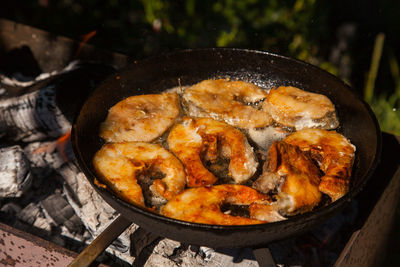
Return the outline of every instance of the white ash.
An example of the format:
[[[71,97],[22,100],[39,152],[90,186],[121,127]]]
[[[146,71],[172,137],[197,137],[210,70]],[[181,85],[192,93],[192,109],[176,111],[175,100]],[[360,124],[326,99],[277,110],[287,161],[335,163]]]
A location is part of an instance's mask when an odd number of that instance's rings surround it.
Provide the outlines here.
[[[227,267],[256,267],[258,266],[251,249],[229,249],[222,251],[217,251],[207,247],[185,246],[179,242],[168,239],[163,239],[155,246],[150,256],[144,265],[145,267],[166,266],[177,266],[181,267],[200,266],[218,267],[222,266]]]
[[[7,147],[0,148],[0,163],[1,161],[0,170],[0,198],[10,198],[21,197],[25,191],[26,191],[31,187],[32,181],[32,175],[30,171],[30,167],[29,162],[23,151],[20,146],[16,145]]]
[[[56,93],[54,89],[55,85],[51,85],[40,90],[25,94],[21,96],[0,100],[0,110],[3,110],[0,114],[0,131],[5,132],[15,141],[20,141],[27,142],[41,140],[51,137],[56,138],[70,130],[71,125],[57,106],[55,101]]]
[[[47,73],[42,73],[36,77],[34,78],[30,77],[26,77],[21,74],[17,73],[14,74],[14,77],[8,77],[2,74],[0,74],[0,82],[5,85],[19,87],[28,87],[38,82],[46,79],[50,77],[58,74],[67,72],[73,70],[77,68],[80,62],[78,61],[73,61],[67,65],[62,71],[54,71]]]
[[[168,239],[163,239],[155,246],[150,256],[146,262],[144,266],[148,267],[165,266],[179,266],[183,267],[188,266],[206,266],[207,263],[201,255],[197,253],[190,250],[187,246],[182,249],[182,244],[176,241]]]
[[[64,190],[68,201],[74,209],[92,235],[97,236],[106,228],[105,224],[107,224],[113,220],[118,216],[118,213],[102,199],[92,187],[84,175],[72,161],[63,165],[58,171],[65,181]]]
[[[43,73],[39,75],[35,78],[30,77],[26,77],[19,73],[15,73],[12,77],[8,77],[2,74],[0,74],[0,82],[5,85],[17,87],[28,87],[40,81],[48,78],[52,76],[57,74],[56,70],[55,72],[47,73]]]
[[[95,239],[100,234],[117,218],[119,214],[101,198],[97,192],[95,191],[82,172],[80,172],[75,163],[72,161],[63,165],[58,171],[65,181],[64,192],[68,201],[74,210],[77,216],[81,218],[82,222]],[[134,259],[129,254],[130,240],[130,236],[138,227],[137,225],[133,224],[119,236],[106,251],[130,263]]]
[[[214,251],[213,257],[210,257],[208,266],[216,266],[237,267],[258,267],[259,265],[254,256],[252,248],[248,248],[238,249],[233,248],[229,249],[218,250]]]

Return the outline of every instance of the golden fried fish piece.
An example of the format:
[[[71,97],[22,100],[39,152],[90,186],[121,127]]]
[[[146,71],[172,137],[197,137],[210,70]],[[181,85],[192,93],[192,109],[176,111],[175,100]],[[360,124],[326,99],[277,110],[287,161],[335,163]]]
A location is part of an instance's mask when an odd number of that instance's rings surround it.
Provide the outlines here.
[[[283,141],[290,144],[298,146],[303,151],[309,151],[312,157],[319,165],[320,169],[324,172],[319,185],[319,190],[324,193],[330,196],[333,202],[347,193],[349,189],[349,185],[356,148],[347,138],[335,131],[329,131],[321,129],[305,129],[294,133],[285,138]]]
[[[315,128],[332,129],[337,128],[339,124],[336,116],[335,107],[328,97],[324,95],[305,91],[295,87],[289,86],[281,86],[275,89],[271,89],[266,99],[263,103],[263,109],[267,111],[275,121],[282,125],[294,128],[297,130],[308,128]]]
[[[182,164],[173,154],[157,144],[153,144],[141,142],[125,142],[123,143],[110,143],[103,145],[101,149],[96,153],[93,159],[93,164],[97,173],[108,186],[128,202],[142,206],[146,206],[145,205],[142,189],[138,182],[139,176],[145,174],[150,169],[158,171],[164,174],[163,179],[155,179],[150,188],[154,195],[169,199],[179,193],[184,189],[186,182],[186,175]]]
[[[266,193],[276,189],[277,195],[276,209],[280,212],[286,215],[292,215],[309,211],[319,204],[322,195],[318,188],[320,181],[319,169],[313,162],[311,156],[307,153],[302,151],[296,146],[281,141],[279,142],[274,142],[268,151],[267,159],[263,167],[263,174],[254,182],[253,187],[262,192]]]
[[[271,199],[266,195],[262,194],[251,188],[243,185],[224,184],[207,187],[197,187],[187,189],[169,201],[166,205],[162,206],[160,211],[162,215],[180,220],[205,224],[226,225],[235,225],[258,224],[265,223],[265,221],[238,216],[234,216],[221,212],[221,205],[228,203],[238,205],[250,205],[255,203],[262,204],[268,203]]]
[[[175,93],[165,93],[161,94],[136,95],[129,97],[119,102],[111,107],[105,120],[100,126],[100,131],[99,135],[108,142],[131,142],[135,141],[150,142],[160,136],[174,124],[175,120],[180,115],[180,109],[179,96]]]
[[[186,89],[182,97],[185,105],[187,107],[188,115],[194,117],[210,117],[217,120],[222,121],[234,126],[245,129],[249,129],[259,127],[265,127],[271,123],[271,119],[268,113],[263,110],[260,104],[267,96],[267,91],[251,83],[242,81],[233,81],[221,79],[215,80],[205,80]]]
[[[168,147],[184,164],[187,175],[187,185],[190,187],[213,185],[218,179],[204,166],[203,161],[214,161],[220,158],[229,158],[229,176],[237,183],[243,183],[250,179],[257,169],[258,163],[253,149],[248,142],[246,136],[240,131],[227,123],[218,121],[208,118],[199,118],[197,119],[185,117],[182,122],[173,127],[170,132],[168,138]]]

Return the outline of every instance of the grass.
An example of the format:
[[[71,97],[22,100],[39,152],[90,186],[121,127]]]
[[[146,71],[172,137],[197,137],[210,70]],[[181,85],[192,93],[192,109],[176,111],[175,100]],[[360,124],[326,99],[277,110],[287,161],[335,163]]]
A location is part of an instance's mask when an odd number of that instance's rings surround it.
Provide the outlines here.
[[[382,94],[374,98],[373,98],[370,104],[378,120],[381,130],[385,132],[400,136],[400,109],[398,108],[398,104],[400,100],[399,96],[395,94],[388,96]]]
[[[399,109],[400,101],[400,76],[399,65],[397,60],[393,53],[388,52],[391,75],[394,81],[395,87],[392,94],[384,93],[377,94],[376,92],[375,83],[380,65],[382,53],[383,53],[385,35],[381,33],[376,36],[371,62],[370,68],[364,90],[364,98],[367,103],[369,103],[377,118],[380,125],[381,130],[395,135],[400,136],[400,107]]]

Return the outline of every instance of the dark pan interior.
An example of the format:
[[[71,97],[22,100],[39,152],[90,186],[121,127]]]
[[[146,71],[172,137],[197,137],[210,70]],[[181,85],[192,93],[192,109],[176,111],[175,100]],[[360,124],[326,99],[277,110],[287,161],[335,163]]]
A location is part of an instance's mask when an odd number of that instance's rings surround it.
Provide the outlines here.
[[[186,50],[133,63],[108,79],[92,93],[84,104],[73,125],[72,137],[74,149],[79,165],[94,187],[108,203],[123,215],[142,227],[159,235],[180,241],[184,243],[202,245],[213,247],[230,247],[257,246],[302,233],[321,223],[339,210],[361,190],[376,166],[380,151],[380,132],[376,119],[368,106],[354,94],[346,84],[329,73],[306,63],[278,55],[257,51],[234,49],[202,49],[200,50]],[[205,79],[226,77],[248,81],[266,88],[282,85],[291,85],[308,91],[320,93],[329,97],[336,106],[340,124],[338,131],[350,139],[357,149],[350,191],[346,196],[327,206],[319,208],[312,212],[296,216],[285,221],[259,225],[237,226],[223,226],[198,224],[179,221],[152,213],[125,202],[109,191],[94,185],[95,173],[91,164],[94,153],[102,146],[102,141],[98,136],[98,126],[105,118],[109,108],[119,101],[132,95],[156,93],[172,87],[190,85]]]

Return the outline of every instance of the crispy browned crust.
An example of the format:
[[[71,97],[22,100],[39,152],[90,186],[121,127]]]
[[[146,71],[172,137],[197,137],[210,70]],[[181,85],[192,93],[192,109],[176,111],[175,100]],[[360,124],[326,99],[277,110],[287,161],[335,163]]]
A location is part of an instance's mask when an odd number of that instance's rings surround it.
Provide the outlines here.
[[[270,201],[270,197],[266,195],[262,194],[251,188],[243,185],[231,185],[225,184],[215,186],[190,188],[177,195],[161,208],[161,214],[177,219],[186,221],[206,224],[225,225],[236,225],[257,224],[266,223],[266,221],[243,217],[238,216],[234,216],[221,212],[221,205],[228,203],[239,205],[250,205],[254,203],[261,203],[265,204]]]
[[[278,196],[282,198],[288,196],[292,201],[290,206],[285,206],[283,212],[289,214],[294,214],[308,211],[313,209],[321,201],[321,194],[318,189],[320,181],[319,169],[314,163],[309,153],[302,151],[296,146],[281,141],[279,142],[274,142],[268,152],[267,160],[264,166],[264,171],[273,172],[286,177],[280,189]]]
[[[301,150],[310,152],[313,159],[318,162],[320,169],[326,174],[321,178],[321,182],[319,186],[320,191],[330,196],[331,200],[335,201],[343,196],[348,192],[354,158],[355,149],[345,137],[334,131],[329,131],[318,129],[310,129],[306,131],[316,131],[319,136],[312,141],[308,139],[303,139],[302,136],[297,136],[301,132],[297,132],[287,137],[284,141],[291,144],[299,146]]]
[[[319,186],[319,190],[324,193],[330,196],[332,201],[335,201],[343,196],[348,192],[349,186],[349,181],[348,179],[344,179],[340,177],[324,176],[323,175],[321,182]]]
[[[335,201],[343,196],[348,192],[354,158],[349,156],[340,156],[336,154],[329,157],[330,161],[328,162],[328,166],[325,171],[325,175],[321,178],[321,182],[319,186],[319,190],[324,193],[330,196],[333,202]]]

